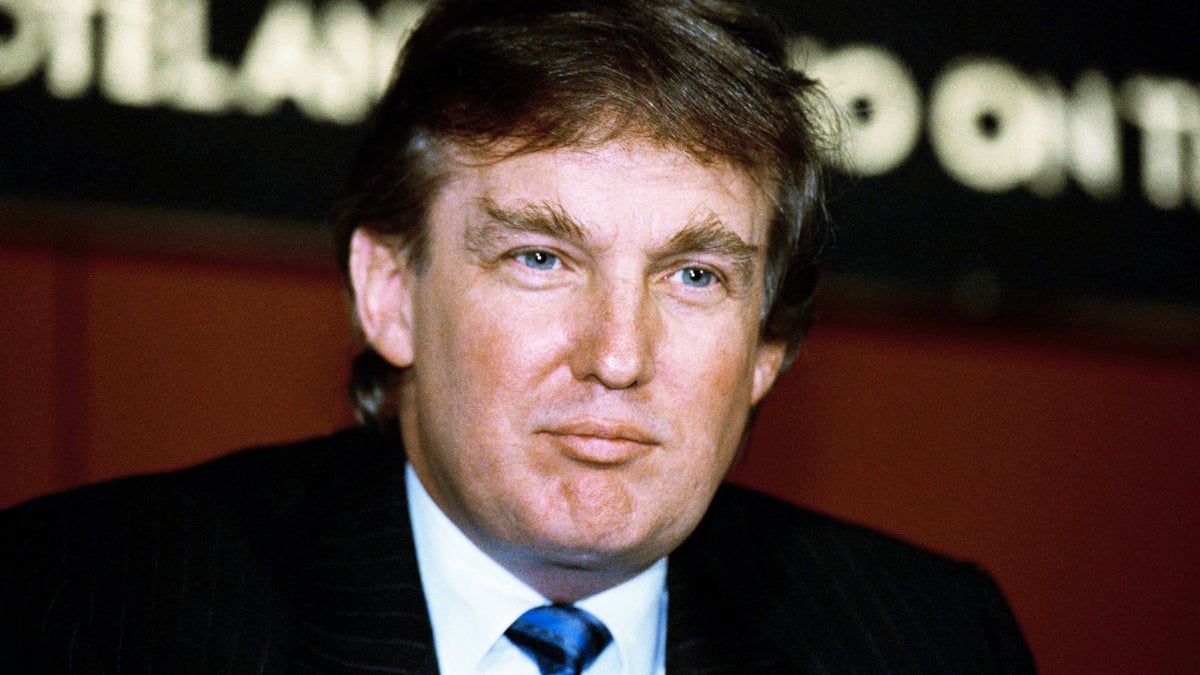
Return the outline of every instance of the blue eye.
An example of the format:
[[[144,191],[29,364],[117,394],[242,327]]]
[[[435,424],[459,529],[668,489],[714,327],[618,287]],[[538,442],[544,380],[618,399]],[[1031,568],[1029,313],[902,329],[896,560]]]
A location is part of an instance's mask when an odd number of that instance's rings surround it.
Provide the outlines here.
[[[520,253],[515,257],[526,266],[532,269],[546,271],[554,269],[559,262],[558,256],[541,250],[535,250]]]
[[[716,279],[715,274],[708,270],[701,268],[690,267],[679,270],[680,279],[685,285],[697,288],[704,288],[712,284]]]

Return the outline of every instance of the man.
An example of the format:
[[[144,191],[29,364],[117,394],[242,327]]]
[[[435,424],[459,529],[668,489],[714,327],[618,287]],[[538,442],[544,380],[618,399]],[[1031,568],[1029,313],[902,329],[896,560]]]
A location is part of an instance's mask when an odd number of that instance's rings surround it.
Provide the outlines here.
[[[339,250],[366,345],[352,379],[362,429],[294,446],[245,452],[187,472],[102,485],[25,505],[4,515],[3,648],[0,661],[15,671],[575,673],[1009,672],[1033,669],[1019,631],[994,585],[978,570],[759,496],[719,485],[744,440],[749,416],[799,347],[814,282],[817,133],[812,118],[813,84],[787,68],[780,39],[746,11],[718,0],[450,0],[435,7],[407,44],[396,78],[370,124],[345,200],[338,209]]]

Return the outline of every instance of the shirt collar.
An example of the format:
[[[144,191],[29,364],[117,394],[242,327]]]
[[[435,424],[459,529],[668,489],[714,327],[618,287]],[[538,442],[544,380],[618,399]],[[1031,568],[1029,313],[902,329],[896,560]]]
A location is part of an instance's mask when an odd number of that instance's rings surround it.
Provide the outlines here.
[[[442,673],[472,673],[488,651],[499,641],[510,624],[526,610],[550,602],[477,548],[434,503],[409,464],[405,476],[409,508],[421,578],[435,639],[435,648]],[[625,673],[655,673],[662,662],[666,603],[666,557],[631,580],[576,603],[602,620],[612,634],[623,665]]]

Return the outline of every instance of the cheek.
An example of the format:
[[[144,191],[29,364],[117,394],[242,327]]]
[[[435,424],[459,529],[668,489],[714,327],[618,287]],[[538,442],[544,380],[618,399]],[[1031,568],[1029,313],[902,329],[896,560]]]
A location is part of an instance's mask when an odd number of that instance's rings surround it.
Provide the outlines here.
[[[672,355],[669,360],[674,387],[679,389],[678,395],[695,400],[704,400],[711,406],[724,402],[734,406],[742,405],[741,401],[748,398],[753,386],[755,346],[739,322],[729,321],[717,326],[690,327],[683,326],[671,331],[666,349]]]
[[[562,343],[562,330],[553,306],[532,304],[500,294],[465,292],[461,289],[448,289],[431,296],[432,305],[427,308],[436,325],[428,334],[432,343],[426,345],[426,363],[437,363],[447,370],[441,385],[456,392],[458,400],[449,404],[471,409],[478,414],[480,407],[492,418],[502,410],[515,408],[533,395],[534,385],[554,370]]]
[[[680,429],[694,450],[704,448],[713,453],[709,464],[722,466],[731,459],[736,450],[751,401],[754,371],[754,347],[741,331],[731,328],[726,331],[710,331],[700,334],[692,332],[672,341],[677,357],[672,360],[668,377],[671,383],[668,395],[678,413],[677,420],[684,426]]]
[[[550,303],[531,303],[520,298],[488,296],[470,304],[458,324],[456,342],[463,347],[463,356],[491,372],[483,373],[499,381],[510,379],[524,380],[541,373],[553,365],[555,354],[561,351],[562,329],[557,308]]]

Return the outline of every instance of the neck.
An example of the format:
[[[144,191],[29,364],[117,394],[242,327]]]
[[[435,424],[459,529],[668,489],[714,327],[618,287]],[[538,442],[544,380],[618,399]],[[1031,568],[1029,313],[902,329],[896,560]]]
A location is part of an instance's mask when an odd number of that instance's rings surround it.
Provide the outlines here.
[[[637,576],[644,568],[630,568],[620,565],[610,567],[586,568],[562,564],[508,559],[488,553],[491,557],[524,583],[551,601],[561,603],[573,603],[615,587]]]

